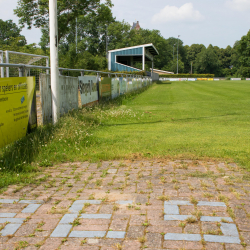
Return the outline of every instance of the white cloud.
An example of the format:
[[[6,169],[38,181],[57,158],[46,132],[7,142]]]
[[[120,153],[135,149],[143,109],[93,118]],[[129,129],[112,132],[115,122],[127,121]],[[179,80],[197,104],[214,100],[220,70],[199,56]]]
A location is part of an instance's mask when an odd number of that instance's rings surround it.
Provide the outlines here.
[[[194,22],[202,20],[204,18],[198,10],[195,10],[192,3],[186,3],[179,8],[175,6],[170,6],[168,5],[158,13],[153,16],[152,21],[152,22],[157,23],[177,22],[188,21]]]
[[[227,1],[226,4],[229,8],[234,9],[232,10],[245,11],[250,10],[250,0],[230,0],[232,1]]]

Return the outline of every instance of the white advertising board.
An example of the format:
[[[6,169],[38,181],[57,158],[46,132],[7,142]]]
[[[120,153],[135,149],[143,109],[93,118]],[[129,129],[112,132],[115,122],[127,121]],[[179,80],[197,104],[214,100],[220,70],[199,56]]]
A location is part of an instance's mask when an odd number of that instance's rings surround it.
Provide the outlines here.
[[[188,81],[196,81],[196,78],[188,78]]]
[[[111,87],[111,95],[112,99],[113,99],[119,96],[120,92],[119,94],[119,78],[112,78]]]
[[[81,100],[81,103],[83,106],[87,104],[91,104],[98,101],[97,81],[97,77],[95,76],[89,76],[85,75],[87,76],[82,76],[78,77]]]
[[[78,78],[74,77],[63,76],[59,76],[59,88],[58,101],[59,105],[58,110],[60,110],[60,115],[62,115],[73,109],[77,109],[78,107]],[[50,75],[42,74],[40,74],[40,84],[41,98],[42,114],[43,124],[45,124],[52,121],[52,105],[51,92]]]
[[[250,78],[246,78],[246,80],[250,80]]]
[[[120,95],[122,95],[126,93],[127,91],[127,79],[123,77],[119,77],[120,92]]]
[[[232,78],[229,80],[241,80],[241,78]]]

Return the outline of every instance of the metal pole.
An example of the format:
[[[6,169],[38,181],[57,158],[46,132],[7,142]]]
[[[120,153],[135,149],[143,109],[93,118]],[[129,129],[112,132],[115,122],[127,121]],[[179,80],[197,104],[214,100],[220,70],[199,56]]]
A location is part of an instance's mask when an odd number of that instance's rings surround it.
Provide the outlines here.
[[[106,26],[106,57],[108,60],[108,35],[107,37],[108,30],[108,26]]]
[[[192,61],[191,63],[191,75],[192,73]]]
[[[49,67],[49,58],[46,58],[46,67]],[[46,73],[47,74],[49,74],[49,70],[47,68]]]
[[[178,73],[178,46],[179,40],[178,38],[177,47],[177,75]]]
[[[59,100],[59,96],[58,92],[59,88],[59,81],[58,60],[58,36],[57,15],[57,0],[49,0],[49,9],[50,31],[50,65],[51,83],[52,105],[52,120],[54,125],[57,121],[58,121],[60,113]]]
[[[77,25],[77,16],[76,19],[76,54],[77,52],[77,32],[78,34]]]
[[[180,35],[178,35],[177,48],[177,75],[178,73],[178,49],[179,39]]]
[[[4,63],[3,58],[3,53],[1,50],[0,55],[0,62],[3,63]],[[4,78],[4,69],[5,68],[1,67],[1,78]]]
[[[173,62],[174,60],[174,49],[175,43],[173,46]]]
[[[5,51],[5,56],[6,58],[5,59],[6,63],[9,63],[9,52],[7,51]],[[6,77],[9,77],[9,67],[6,67]]]

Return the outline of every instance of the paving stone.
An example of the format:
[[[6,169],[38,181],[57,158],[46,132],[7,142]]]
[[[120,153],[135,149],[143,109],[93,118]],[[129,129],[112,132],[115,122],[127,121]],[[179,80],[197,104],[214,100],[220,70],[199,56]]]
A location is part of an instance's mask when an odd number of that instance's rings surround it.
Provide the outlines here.
[[[77,214],[65,214],[59,223],[60,224],[68,224],[73,222],[78,216]]]
[[[0,213],[0,218],[12,218],[16,216],[16,213]]]
[[[18,199],[0,199],[0,203],[8,203],[13,204],[14,202],[18,202]]]
[[[133,201],[131,200],[126,200],[128,201],[122,200],[120,201],[116,201],[116,203],[122,205],[126,205],[133,204]]]
[[[188,201],[176,200],[172,200],[168,201],[164,201],[164,206],[167,205],[192,205],[193,206],[193,204],[192,204]]]
[[[146,241],[145,245],[147,245],[149,247],[156,249],[161,248],[162,240],[162,235],[158,233],[147,233],[146,236]]]
[[[25,219],[26,218],[0,218],[0,223],[4,223],[9,222],[13,224],[22,224]]]
[[[167,233],[166,235],[165,233],[164,240],[170,240],[183,241],[181,240],[190,241],[200,241],[201,239],[201,235],[199,234],[179,234],[171,233]]]
[[[117,173],[117,169],[108,169],[107,173],[112,174],[116,174]]]
[[[72,227],[72,225],[63,224],[63,225],[61,224],[57,226],[53,232],[50,237],[67,237],[68,234]]]
[[[41,204],[44,202],[41,200],[20,200],[18,203],[32,204]]]
[[[144,234],[144,227],[142,226],[129,226],[129,229],[127,230],[127,234],[126,238],[131,239],[138,239],[138,238],[143,236]]]
[[[70,237],[83,238],[87,237],[85,238],[103,237],[104,237],[106,233],[106,231],[72,231],[69,236]]]
[[[223,202],[213,202],[199,201],[197,205],[198,206],[206,206],[221,207],[226,207],[225,203]]]
[[[18,229],[22,224],[7,224],[0,232],[1,236],[13,235]]]
[[[164,213],[168,215],[177,215],[181,214],[179,212],[179,207],[176,205],[164,205]]]
[[[99,243],[99,239],[91,239],[93,238],[87,240],[88,245],[89,244],[98,244]]]
[[[29,204],[26,208],[21,211],[23,213],[33,213],[42,205],[40,204]]]
[[[81,214],[80,218],[85,219],[110,219],[112,215],[110,214]]]
[[[94,204],[101,204],[102,201],[98,200],[78,200],[74,202],[73,205],[84,205],[85,203]]]
[[[72,213],[78,214],[80,210],[81,211],[83,209],[83,205],[73,205],[69,208],[69,212]]]
[[[222,231],[222,233],[226,236],[240,237],[239,236],[238,231],[236,225],[234,224],[225,223],[221,223],[221,227],[220,227]]]
[[[233,222],[232,218],[230,217],[221,217],[205,216],[201,216],[200,220],[202,221],[209,222],[221,222],[221,219],[224,219],[228,221],[229,222]]]
[[[208,242],[223,243],[231,243],[240,244],[240,239],[237,237],[226,236],[210,235],[204,235],[204,240]]]
[[[190,217],[195,217],[191,215],[164,215],[164,220],[169,221],[183,221]]]
[[[125,233],[127,232],[124,231],[110,231],[108,232],[106,237],[109,238],[120,238],[121,239],[125,237]]]

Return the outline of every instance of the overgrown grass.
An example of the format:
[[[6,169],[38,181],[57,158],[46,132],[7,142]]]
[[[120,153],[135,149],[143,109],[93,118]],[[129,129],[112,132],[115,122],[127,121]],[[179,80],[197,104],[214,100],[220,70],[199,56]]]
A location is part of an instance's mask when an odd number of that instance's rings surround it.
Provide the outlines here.
[[[250,125],[250,83],[246,81],[221,81],[219,82],[177,82],[162,84],[156,84],[142,94],[125,96],[112,103],[104,104],[91,108],[86,108],[72,112],[61,118],[56,126],[48,125],[40,128],[34,133],[5,148],[0,151],[0,188],[12,183],[23,182],[19,177],[30,174],[35,175],[37,171],[43,171],[39,166],[45,167],[60,162],[74,161],[78,160],[82,161],[87,160],[92,161],[144,157],[160,157],[202,159],[210,158],[236,162],[249,169],[250,165],[249,151]],[[19,179],[15,179],[17,174]]]

